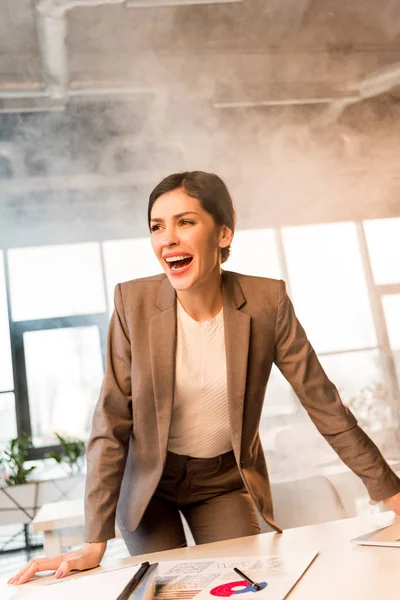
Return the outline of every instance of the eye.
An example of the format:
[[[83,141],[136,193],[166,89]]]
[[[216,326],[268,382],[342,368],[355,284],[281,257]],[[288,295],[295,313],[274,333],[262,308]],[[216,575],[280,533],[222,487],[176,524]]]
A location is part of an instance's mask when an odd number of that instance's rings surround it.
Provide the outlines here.
[[[160,227],[160,225],[152,225],[151,228],[151,232],[153,232],[157,231]]]
[[[179,223],[183,225],[190,224],[194,225],[195,223],[193,221],[185,219],[182,219]]]

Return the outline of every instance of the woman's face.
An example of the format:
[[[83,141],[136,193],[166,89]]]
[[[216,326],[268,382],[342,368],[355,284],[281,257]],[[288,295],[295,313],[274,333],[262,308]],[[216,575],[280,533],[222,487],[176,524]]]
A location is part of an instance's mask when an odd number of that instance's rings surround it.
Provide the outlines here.
[[[187,290],[207,281],[208,278],[220,272],[219,248],[229,245],[232,235],[228,227],[216,225],[212,216],[204,209],[198,200],[187,195],[183,189],[176,189],[159,197],[152,206],[150,227],[152,247],[161,265],[173,287],[180,291]]]

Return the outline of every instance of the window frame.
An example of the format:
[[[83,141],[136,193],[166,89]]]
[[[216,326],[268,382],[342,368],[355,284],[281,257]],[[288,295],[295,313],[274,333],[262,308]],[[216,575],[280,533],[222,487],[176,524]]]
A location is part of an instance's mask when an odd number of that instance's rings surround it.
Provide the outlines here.
[[[78,327],[95,325],[99,327],[103,368],[105,368],[105,350],[109,319],[107,280],[104,258],[104,242],[114,240],[97,240],[100,246],[102,274],[105,293],[106,312],[100,313],[22,321],[13,321],[11,311],[11,299],[9,269],[7,248],[3,248],[6,293],[14,383],[14,389],[1,391],[0,395],[4,393],[14,393],[18,436],[23,432],[31,434],[30,412],[23,341],[23,333],[30,331],[36,331],[66,327]],[[372,266],[363,221],[353,221],[356,230],[374,325],[377,337],[377,346],[357,347],[351,349],[319,352],[318,356],[331,356],[378,349],[384,379],[387,383],[392,405],[400,417],[400,387],[393,354],[390,344],[383,307],[382,296],[400,293],[400,283],[380,285],[375,283],[372,270]],[[282,228],[273,228],[280,269],[290,295],[290,280],[282,232]],[[28,460],[42,459],[47,452],[60,450],[60,445],[32,448],[29,453]],[[294,411],[291,416],[277,414],[270,419],[271,426],[273,421],[289,420],[299,411]]]
[[[28,389],[23,337],[25,332],[34,331],[41,331],[51,329],[68,328],[98,325],[100,338],[102,362],[104,371],[106,360],[105,356],[106,348],[106,342],[109,320],[107,301],[106,296],[106,312],[89,314],[16,321],[12,320],[11,305],[11,298],[8,255],[7,249],[4,249],[4,266],[7,304],[14,383],[14,390],[7,391],[14,393],[17,428],[17,435],[19,436],[25,433],[31,436],[32,432]],[[61,446],[57,444],[30,448],[26,460],[34,460],[43,459],[48,452],[60,452]],[[102,252],[102,245],[100,244],[103,285],[105,280],[104,263]]]
[[[400,283],[386,284],[376,284],[374,280],[371,260],[368,248],[364,226],[362,221],[352,221],[355,225],[360,254],[364,273],[374,326],[377,338],[377,345],[361,347],[355,347],[343,350],[325,351],[318,352],[316,356],[334,356],[374,350],[378,350],[383,379],[387,384],[391,405],[400,420],[400,383],[398,379],[393,353],[390,344],[384,312],[382,299],[384,295],[396,294],[400,293]],[[279,261],[282,275],[286,283],[287,290],[290,296],[291,285],[283,237],[281,228],[275,228],[275,240],[277,247]],[[293,416],[297,415],[296,411]]]

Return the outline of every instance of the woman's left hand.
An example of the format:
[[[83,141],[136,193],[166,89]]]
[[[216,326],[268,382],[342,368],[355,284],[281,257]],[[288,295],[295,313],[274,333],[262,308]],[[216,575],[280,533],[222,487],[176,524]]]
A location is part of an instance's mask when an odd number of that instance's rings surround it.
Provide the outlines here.
[[[385,505],[397,515],[400,515],[400,492],[398,492],[398,493],[391,497],[387,498],[383,501]]]

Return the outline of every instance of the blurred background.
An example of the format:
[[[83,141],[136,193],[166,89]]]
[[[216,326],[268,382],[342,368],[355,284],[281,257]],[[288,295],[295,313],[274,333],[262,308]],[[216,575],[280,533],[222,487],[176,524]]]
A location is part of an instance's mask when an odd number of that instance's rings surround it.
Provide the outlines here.
[[[351,409],[394,467],[400,459],[400,190],[399,165],[400,73],[400,0],[240,0],[236,1],[170,0],[0,0],[0,447],[6,449],[10,439],[26,435],[32,438],[26,456],[34,479],[63,478],[60,462],[48,455],[63,450],[56,433],[68,440],[86,440],[104,371],[104,346],[116,282],[161,272],[147,239],[146,208],[149,193],[160,179],[173,171],[201,169],[215,172],[227,182],[237,210],[237,230],[226,269],[285,280],[297,313],[328,374]],[[272,371],[260,430],[272,481],[281,483],[323,476],[348,489],[346,469],[310,423],[296,396],[278,371]],[[353,509],[357,514],[370,509],[367,497],[355,486]]]

